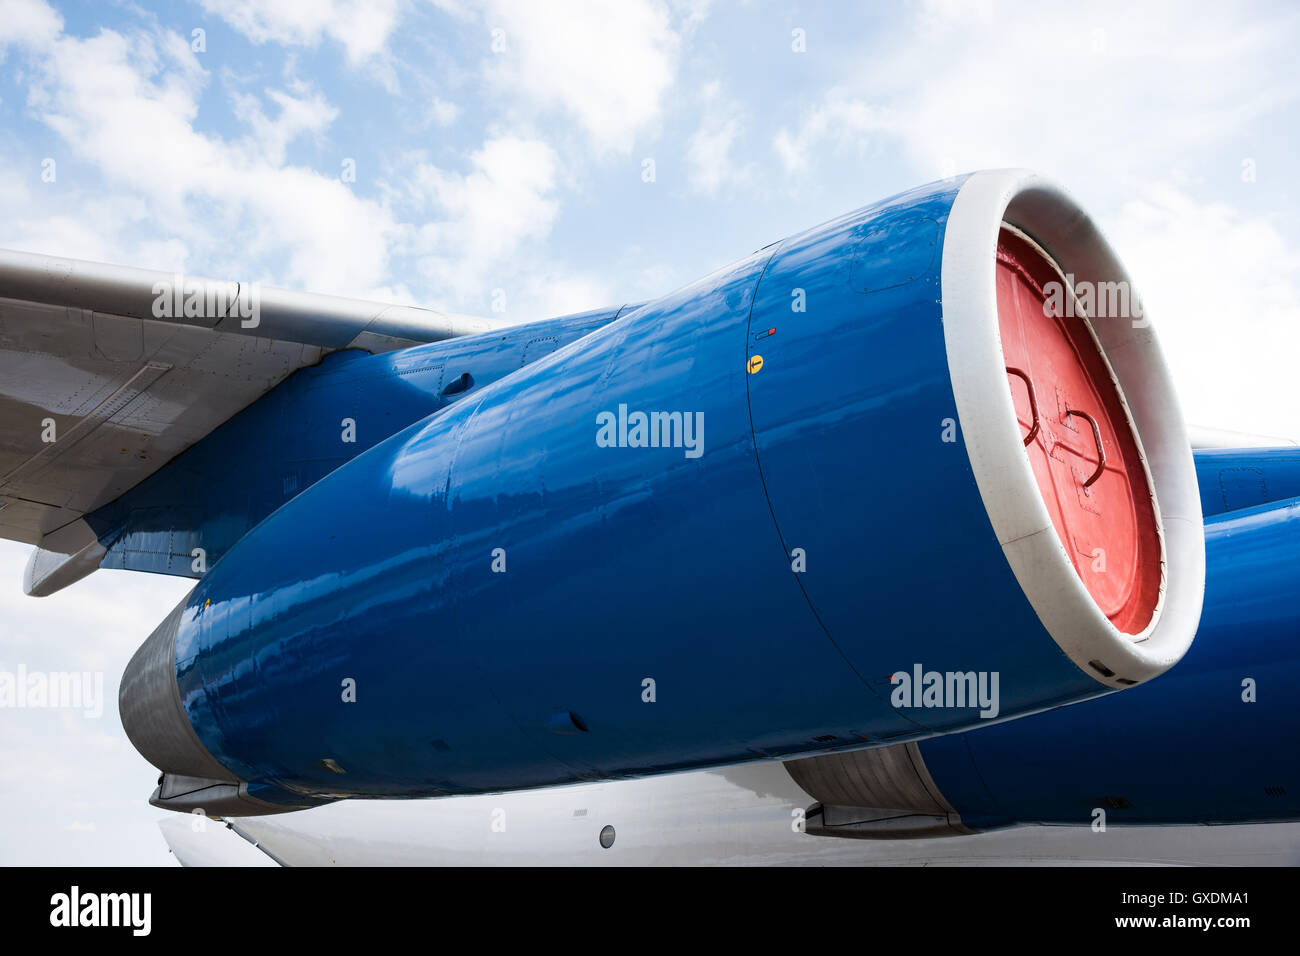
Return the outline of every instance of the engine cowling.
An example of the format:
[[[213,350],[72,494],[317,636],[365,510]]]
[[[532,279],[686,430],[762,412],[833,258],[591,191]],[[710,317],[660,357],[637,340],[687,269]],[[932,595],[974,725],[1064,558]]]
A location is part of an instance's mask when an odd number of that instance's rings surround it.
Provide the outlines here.
[[[184,806],[158,791],[155,802],[188,810],[208,786],[226,812],[249,812],[250,798],[283,809],[341,796],[434,796],[604,779],[904,741],[1075,701],[1152,679],[1182,657],[1196,628],[1205,573],[1201,521],[1191,450],[1155,338],[1143,316],[1088,317],[1083,290],[1130,280],[1092,223],[1062,191],[1023,171],[995,171],[919,188],[800,234],[630,313],[376,446],[300,494],[234,545],[132,661],[122,687],[124,724],[136,747],[166,774],[195,778]]]
[[[1218,514],[1205,522],[1208,582],[1200,627],[1192,649],[1165,677],[1140,688],[990,727],[879,748],[800,759],[785,764],[792,777],[818,803],[807,808],[807,832],[820,836],[895,839],[961,835],[1019,824],[1086,825],[1098,831],[1129,825],[1240,824],[1300,820],[1300,788],[1294,755],[1300,743],[1300,715],[1291,692],[1300,676],[1300,610],[1294,598],[1300,591],[1300,497]],[[1215,473],[1206,494],[1221,488]]]

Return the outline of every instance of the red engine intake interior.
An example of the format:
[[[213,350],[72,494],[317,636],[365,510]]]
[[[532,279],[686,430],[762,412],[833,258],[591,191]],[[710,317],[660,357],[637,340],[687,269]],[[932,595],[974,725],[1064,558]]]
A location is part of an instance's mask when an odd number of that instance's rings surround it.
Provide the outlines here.
[[[1005,227],[1000,234],[997,257],[997,300],[1002,347],[1012,394],[1027,454],[1055,530],[1087,590],[1109,620],[1123,633],[1138,634],[1149,625],[1159,599],[1162,553],[1151,488],[1121,394],[1078,303],[1059,269],[1035,244]],[[1113,317],[1093,321],[1126,321],[1130,318]]]

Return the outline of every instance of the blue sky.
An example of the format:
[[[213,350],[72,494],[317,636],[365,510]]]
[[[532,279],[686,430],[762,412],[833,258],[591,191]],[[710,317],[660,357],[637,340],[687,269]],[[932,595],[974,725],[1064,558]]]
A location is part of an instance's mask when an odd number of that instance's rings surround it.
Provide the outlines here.
[[[487,314],[499,289],[510,318],[535,318],[657,296],[777,239],[913,185],[976,168],[1025,165],[1060,181],[1095,215],[1135,277],[1168,356],[1190,421],[1300,437],[1293,367],[1300,354],[1300,195],[1297,184],[1300,12],[1285,4],[888,2],[876,4],[624,0],[620,3],[405,0],[202,0],[156,4],[0,0],[0,246]],[[51,712],[4,713],[0,728],[8,766],[0,770],[0,861],[166,860],[145,801],[154,774],[125,744],[112,707],[99,722]],[[129,654],[187,588],[188,582],[103,571],[45,602],[20,596],[24,547],[0,543],[0,662],[23,658],[29,667],[105,669],[110,693]]]

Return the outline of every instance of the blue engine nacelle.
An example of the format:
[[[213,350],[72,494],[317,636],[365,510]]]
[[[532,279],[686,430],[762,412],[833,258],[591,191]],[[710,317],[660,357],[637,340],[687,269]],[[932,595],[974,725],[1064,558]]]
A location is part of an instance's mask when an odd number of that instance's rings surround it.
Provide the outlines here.
[[[1143,318],[1088,313],[1073,290],[1130,282],[1090,220],[1060,191],[1025,172],[1004,171],[919,188],[796,236],[638,309],[390,438],[315,483],[239,540],[135,655],[121,685],[121,715],[133,743],[164,773],[155,803],[231,814],[271,812],[344,796],[422,797],[608,779],[906,740],[1008,718],[1151,680],[1180,659],[1196,630],[1205,573],[1198,491],[1186,435],[1153,334]],[[927,672],[975,676],[961,700],[931,686],[903,687]],[[1071,297],[1065,315],[1051,304],[1057,278]]]
[[[808,831],[819,835],[888,838],[965,834],[1024,822],[1105,827],[1160,824],[1230,824],[1300,819],[1300,769],[1294,756],[1300,743],[1300,712],[1294,693],[1300,682],[1300,580],[1300,497],[1220,514],[1206,522],[1207,580],[1204,615],[1193,648],[1166,676],[1141,688],[991,727],[872,750],[802,759],[787,765],[795,779],[821,802],[808,813]],[[1284,460],[1295,453],[1279,450],[1276,455],[1252,451],[1237,454],[1239,461]],[[1231,465],[1231,456],[1216,453],[1201,460],[1232,468],[1253,469],[1253,464]],[[1220,490],[1218,480],[1206,483],[1207,495]]]

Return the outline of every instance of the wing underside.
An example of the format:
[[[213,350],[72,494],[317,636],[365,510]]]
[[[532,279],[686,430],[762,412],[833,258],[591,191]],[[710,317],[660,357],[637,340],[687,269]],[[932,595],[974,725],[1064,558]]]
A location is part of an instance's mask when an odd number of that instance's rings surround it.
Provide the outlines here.
[[[117,498],[300,368],[318,363],[325,353],[346,347],[377,353],[496,328],[507,323],[433,311],[96,264],[27,253],[0,251],[0,537],[39,546],[28,567],[26,589],[33,594],[49,593],[95,569],[103,552],[83,517]]]

